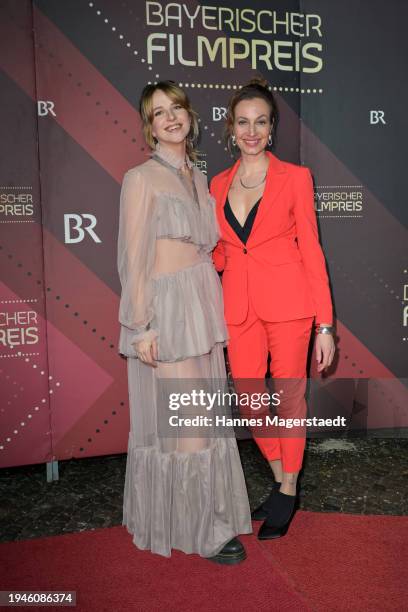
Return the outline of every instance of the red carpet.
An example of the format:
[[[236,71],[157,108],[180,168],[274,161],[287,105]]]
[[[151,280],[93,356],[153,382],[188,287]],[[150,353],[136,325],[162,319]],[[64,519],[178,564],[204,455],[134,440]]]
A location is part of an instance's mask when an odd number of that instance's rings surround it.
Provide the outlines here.
[[[247,548],[248,558],[245,562],[235,567],[220,567],[195,555],[187,556],[175,550],[170,559],[139,550],[132,544],[131,537],[123,527],[112,528],[4,544],[0,546],[0,557],[8,562],[1,574],[1,590],[22,589],[77,590],[77,607],[72,609],[83,611],[116,612],[127,610],[148,612],[162,610],[176,612],[227,611],[231,610],[264,611],[294,610],[304,612],[311,610],[287,583],[285,578],[271,567],[267,556],[253,536],[244,536],[242,540]]]
[[[346,611],[363,612],[408,611],[408,517],[388,516],[367,516],[343,514],[326,514],[310,512],[298,512],[287,535],[279,540],[259,543],[269,556],[270,563],[284,573],[309,603],[316,612],[342,612]]]
[[[230,610],[261,611],[347,611],[402,611],[408,609],[408,517],[363,516],[298,512],[286,537],[270,542],[259,542],[253,535],[241,538],[248,551],[248,559],[237,567],[221,567],[206,561],[195,555],[187,556],[176,551],[170,560],[138,550],[131,542],[131,537],[123,527],[119,527],[2,544],[0,548],[2,563],[0,589],[5,590],[77,590],[77,611],[159,610],[164,608],[177,612]]]

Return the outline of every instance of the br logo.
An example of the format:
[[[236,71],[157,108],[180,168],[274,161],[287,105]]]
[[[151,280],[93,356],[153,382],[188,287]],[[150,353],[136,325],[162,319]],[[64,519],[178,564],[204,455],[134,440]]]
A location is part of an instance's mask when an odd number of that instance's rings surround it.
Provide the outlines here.
[[[370,124],[373,125],[380,123],[384,124],[385,126],[386,122],[384,117],[385,115],[384,111],[380,110],[370,110]]]
[[[403,325],[404,327],[408,327],[408,305],[405,305],[403,309]],[[405,284],[404,287],[403,291],[404,295],[403,297],[404,301],[408,301],[408,284]]]
[[[66,244],[72,244],[82,242],[85,237],[86,231],[92,239],[97,243],[101,243],[101,241],[93,228],[97,225],[97,220],[94,215],[85,213],[80,215],[71,213],[73,214],[64,214],[64,240]],[[84,225],[84,221],[86,221],[87,225]]]
[[[212,117],[213,121],[220,121],[226,118],[226,114],[227,110],[225,107],[212,107]]]
[[[46,116],[50,114],[56,117],[56,113],[54,111],[54,102],[50,101],[37,100],[38,115],[41,116]]]

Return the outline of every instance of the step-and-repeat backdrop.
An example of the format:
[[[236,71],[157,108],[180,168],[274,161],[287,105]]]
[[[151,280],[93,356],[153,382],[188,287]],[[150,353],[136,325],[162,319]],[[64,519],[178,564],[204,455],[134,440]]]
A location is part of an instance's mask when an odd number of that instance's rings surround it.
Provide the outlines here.
[[[315,206],[332,286],[337,320],[338,354],[335,367],[322,383],[324,394],[371,428],[400,428],[408,425],[405,379],[407,375],[408,305],[406,170],[407,87],[406,72],[408,7],[399,1],[281,0],[187,2],[87,0],[2,0],[0,7],[0,122],[2,158],[0,168],[0,386],[0,466],[8,466],[126,451],[129,422],[125,360],[117,354],[119,283],[116,268],[119,188],[125,170],[144,161],[148,152],[141,133],[138,100],[144,84],[170,78],[184,86],[200,116],[201,134],[199,166],[210,177],[233,163],[222,139],[225,109],[230,94],[255,75],[266,77],[277,97],[281,116],[275,153],[283,159],[311,167],[315,182]]]

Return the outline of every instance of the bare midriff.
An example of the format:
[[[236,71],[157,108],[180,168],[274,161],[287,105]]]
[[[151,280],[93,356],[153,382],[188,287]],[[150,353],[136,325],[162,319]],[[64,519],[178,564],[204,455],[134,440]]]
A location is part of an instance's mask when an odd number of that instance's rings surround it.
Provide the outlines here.
[[[195,244],[186,242],[176,239],[161,238],[156,240],[156,247],[155,260],[153,270],[153,276],[173,273],[203,261],[203,254]]]

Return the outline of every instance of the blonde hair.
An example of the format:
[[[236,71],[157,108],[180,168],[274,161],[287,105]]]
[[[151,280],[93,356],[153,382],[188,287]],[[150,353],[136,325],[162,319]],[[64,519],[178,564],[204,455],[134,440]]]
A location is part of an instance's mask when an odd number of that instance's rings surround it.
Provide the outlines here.
[[[152,99],[155,91],[160,90],[168,96],[173,102],[181,105],[187,112],[190,118],[191,124],[190,131],[186,139],[186,154],[195,162],[197,158],[196,144],[199,136],[198,114],[193,109],[186,93],[173,81],[167,80],[145,86],[142,92],[139,104],[139,109],[143,124],[143,130],[146,141],[152,150],[155,148],[155,140],[152,134],[153,110],[153,104]]]

